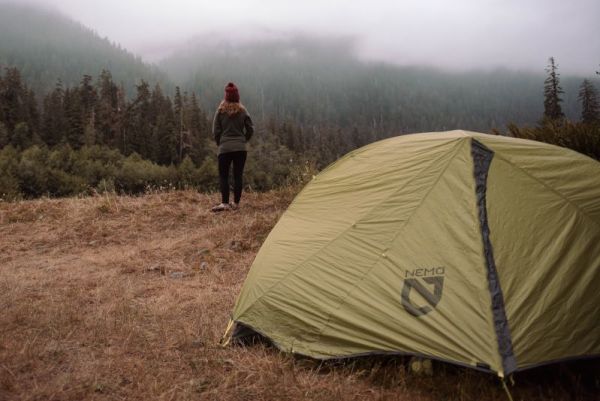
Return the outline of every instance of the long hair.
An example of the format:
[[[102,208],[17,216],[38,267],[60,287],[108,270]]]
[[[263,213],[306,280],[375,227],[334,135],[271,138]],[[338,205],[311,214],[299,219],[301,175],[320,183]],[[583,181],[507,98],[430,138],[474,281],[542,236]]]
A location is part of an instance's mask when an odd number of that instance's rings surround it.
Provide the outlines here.
[[[225,113],[229,115],[230,116],[232,116],[240,112],[245,111],[245,108],[241,103],[237,102],[229,102],[225,100],[222,100],[218,107],[218,112],[221,113]]]

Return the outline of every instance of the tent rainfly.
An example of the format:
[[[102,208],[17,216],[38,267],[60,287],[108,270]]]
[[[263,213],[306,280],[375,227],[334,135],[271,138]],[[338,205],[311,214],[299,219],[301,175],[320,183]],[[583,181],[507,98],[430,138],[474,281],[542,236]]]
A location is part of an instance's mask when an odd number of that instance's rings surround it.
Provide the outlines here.
[[[295,199],[269,235],[255,259],[234,308],[223,342],[257,332],[269,339],[281,350],[322,359],[374,354],[413,354],[492,372],[499,376],[560,360],[600,355],[600,163],[570,150],[533,141],[463,131],[402,135],[374,143],[349,153],[317,175]]]

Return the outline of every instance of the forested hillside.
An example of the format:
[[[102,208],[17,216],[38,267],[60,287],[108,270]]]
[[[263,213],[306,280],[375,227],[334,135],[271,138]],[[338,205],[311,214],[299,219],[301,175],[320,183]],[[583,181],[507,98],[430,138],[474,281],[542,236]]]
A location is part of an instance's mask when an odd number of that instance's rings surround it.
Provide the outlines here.
[[[243,45],[234,45],[225,41],[216,45],[206,38],[162,62],[160,66],[183,86],[199,92],[202,106],[211,107],[221,95],[223,83],[232,80],[239,84],[243,99],[258,116],[293,122],[299,127],[311,130],[315,127],[331,126],[351,130],[356,127],[362,135],[385,136],[411,132],[419,132],[460,128],[486,132],[493,128],[504,128],[509,121],[518,124],[536,124],[543,110],[543,64],[537,73],[500,69],[485,71],[448,72],[427,67],[404,67],[387,64],[361,61],[354,52],[351,41],[298,37],[294,39],[250,42]],[[577,88],[581,81],[579,77],[563,77],[562,81],[565,94],[563,107],[568,118],[577,118],[579,111],[577,103]]]
[[[56,12],[37,7],[10,2],[0,4],[0,67],[17,67],[30,87],[41,96],[53,89],[59,79],[67,86],[77,85],[84,74],[96,76],[104,69],[110,70],[116,82],[124,85],[130,94],[141,78],[151,83],[166,82],[166,76],[156,68],[148,66],[139,58],[108,39],[99,37],[94,31]]]

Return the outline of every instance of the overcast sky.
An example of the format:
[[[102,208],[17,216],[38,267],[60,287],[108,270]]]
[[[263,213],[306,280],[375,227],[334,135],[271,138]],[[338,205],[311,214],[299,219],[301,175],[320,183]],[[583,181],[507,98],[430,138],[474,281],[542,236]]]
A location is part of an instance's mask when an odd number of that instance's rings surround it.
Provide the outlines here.
[[[354,37],[362,57],[405,64],[422,64],[464,69],[502,66],[542,71],[550,55],[558,60],[561,71],[591,75],[600,65],[600,0],[293,0],[90,0],[32,0],[51,6],[150,61],[156,61],[194,36],[219,33],[234,38],[275,35],[290,32]]]

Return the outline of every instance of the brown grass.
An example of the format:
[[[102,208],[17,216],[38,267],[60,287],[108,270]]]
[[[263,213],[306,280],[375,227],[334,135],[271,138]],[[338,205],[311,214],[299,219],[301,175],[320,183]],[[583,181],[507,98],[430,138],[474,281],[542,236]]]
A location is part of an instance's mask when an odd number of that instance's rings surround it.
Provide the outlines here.
[[[216,214],[207,211],[217,197],[182,191],[134,197],[102,196],[78,199],[40,200],[0,204],[0,400],[188,400],[289,400],[304,399],[327,400],[506,400],[506,396],[498,380],[493,376],[436,362],[434,377],[419,377],[408,372],[405,358],[369,358],[326,363],[284,355],[266,344],[221,348],[218,344],[239,289],[261,243],[293,197],[293,191],[246,194],[242,211]],[[515,399],[594,399],[600,390],[599,364],[595,361],[551,366],[516,375],[516,386],[510,388]]]

